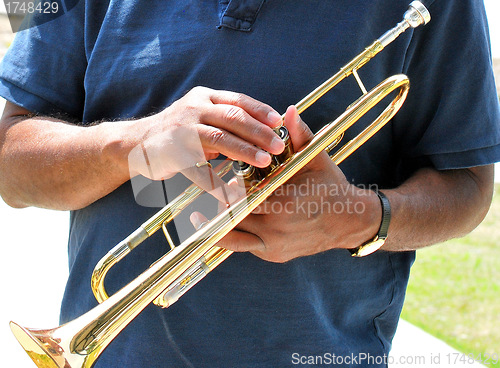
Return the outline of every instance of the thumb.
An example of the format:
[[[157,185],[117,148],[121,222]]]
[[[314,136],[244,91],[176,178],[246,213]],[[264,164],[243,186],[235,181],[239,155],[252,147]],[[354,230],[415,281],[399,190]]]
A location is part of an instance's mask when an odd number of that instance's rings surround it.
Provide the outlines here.
[[[208,224],[208,219],[202,214],[201,213],[196,211],[191,214],[189,218],[190,218],[190,221],[196,230],[200,230],[207,222]]]
[[[286,112],[284,120],[284,125],[288,130],[292,143],[295,152],[299,150],[304,146],[311,141],[314,135],[307,125],[302,120],[299,115],[296,107],[292,105],[293,106],[289,106]]]

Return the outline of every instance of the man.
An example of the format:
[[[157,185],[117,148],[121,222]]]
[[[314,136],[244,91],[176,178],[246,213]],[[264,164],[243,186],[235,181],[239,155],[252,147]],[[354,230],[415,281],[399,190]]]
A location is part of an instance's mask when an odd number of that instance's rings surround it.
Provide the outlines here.
[[[403,301],[408,275],[415,249],[468,233],[483,219],[492,197],[493,163],[500,160],[499,108],[492,75],[484,9],[477,1],[426,1],[434,20],[426,27],[403,35],[360,72],[366,84],[372,86],[391,74],[405,72],[413,82],[406,104],[393,121],[338,168],[323,154],[287,184],[287,188],[305,185],[310,191],[272,196],[267,204],[296,204],[296,211],[268,211],[264,206],[248,218],[220,244],[239,251],[166,311],[150,305],[104,352],[96,367],[204,367],[281,367],[296,364],[313,364],[306,356],[332,358],[340,366],[386,366],[383,356],[388,353]],[[0,93],[9,100],[1,125],[0,193],[12,207],[37,206],[72,210],[69,251],[70,274],[61,312],[62,322],[73,319],[96,305],[87,285],[94,265],[111,247],[156,211],[135,203],[126,158],[134,146],[164,153],[165,171],[152,179],[170,177],[177,168],[168,153],[170,131],[190,125],[200,134],[202,148],[212,159],[218,152],[263,168],[270,161],[267,152],[279,153],[284,145],[274,140],[270,128],[278,123],[277,113],[305,95],[397,21],[408,6],[407,1],[232,1],[211,2],[115,1],[81,2],[65,16],[19,34],[2,67]],[[313,132],[338,115],[360,94],[352,81],[346,81],[302,115]],[[107,284],[113,292],[165,251],[161,238],[155,238],[114,269]],[[379,187],[390,203],[391,217],[387,241],[379,251],[362,258],[352,258],[350,251],[377,236],[383,220],[387,223],[388,204],[367,186]],[[312,138],[292,106],[285,117],[295,150]],[[301,211],[301,203],[328,203],[314,212]],[[364,127],[357,125],[347,134],[351,137]],[[311,190],[321,185],[328,187],[328,193]]]

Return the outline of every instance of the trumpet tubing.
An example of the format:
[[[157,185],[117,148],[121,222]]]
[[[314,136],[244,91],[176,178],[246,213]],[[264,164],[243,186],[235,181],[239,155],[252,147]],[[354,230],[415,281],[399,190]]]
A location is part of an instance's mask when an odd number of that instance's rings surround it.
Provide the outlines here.
[[[356,71],[409,27],[414,28],[431,20],[427,10],[419,1],[413,1],[404,16],[404,20],[377,40],[296,105],[301,113],[342,80],[353,73],[364,94],[346,109],[336,120],[324,126],[301,151],[293,153],[289,145],[284,154],[276,158],[271,169],[258,171],[240,162],[234,169],[248,185],[247,194],[220,213],[178,246],[171,245],[172,249],[131,282],[109,298],[104,287],[104,278],[109,269],[150,236],[162,227],[165,232],[165,236],[170,239],[165,227],[177,214],[202,193],[201,189],[193,185],[110,251],[97,265],[92,278],[92,287],[100,304],[76,319],[53,329],[27,329],[11,321],[11,328],[16,338],[39,368],[91,368],[104,349],[146,306],[153,302],[167,308],[217,266],[233,253],[215,245],[277,189],[291,178],[324,150],[330,151],[340,140],[345,132],[367,112],[394,91],[398,91],[397,95],[377,118],[356,137],[339,149],[332,157],[335,164],[340,163],[380,129],[396,114],[406,98],[409,87],[408,77],[401,75],[389,77],[367,93],[359,78]],[[227,160],[215,170],[222,176],[231,170],[233,163]],[[286,128],[277,132],[286,142],[287,136]]]

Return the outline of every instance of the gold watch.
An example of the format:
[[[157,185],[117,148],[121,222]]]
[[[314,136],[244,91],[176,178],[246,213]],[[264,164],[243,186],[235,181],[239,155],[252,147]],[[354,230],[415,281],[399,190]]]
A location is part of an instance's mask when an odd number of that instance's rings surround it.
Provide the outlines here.
[[[384,244],[387,238],[388,234],[388,230],[391,218],[391,208],[390,203],[387,197],[381,192],[375,191],[378,196],[382,206],[382,217],[381,224],[379,230],[377,234],[373,239],[362,245],[356,248],[348,249],[353,257],[363,257],[372,253],[376,251],[381,248]]]

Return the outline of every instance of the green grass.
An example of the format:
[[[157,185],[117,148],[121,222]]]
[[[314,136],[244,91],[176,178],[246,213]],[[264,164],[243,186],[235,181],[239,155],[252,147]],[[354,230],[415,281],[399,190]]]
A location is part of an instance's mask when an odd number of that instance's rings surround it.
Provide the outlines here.
[[[497,184],[491,209],[482,224],[465,238],[448,241],[444,244],[420,250],[417,254],[417,261],[413,266],[402,318],[439,338],[458,350],[467,354],[471,353],[482,356],[495,354],[500,355],[500,204],[500,184]],[[500,367],[500,363],[488,366]]]

